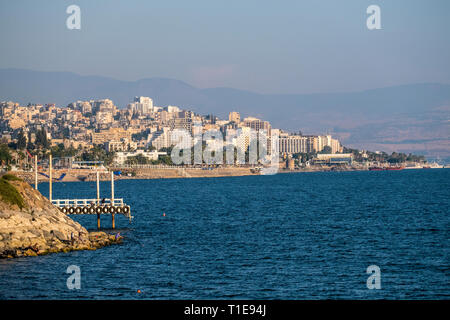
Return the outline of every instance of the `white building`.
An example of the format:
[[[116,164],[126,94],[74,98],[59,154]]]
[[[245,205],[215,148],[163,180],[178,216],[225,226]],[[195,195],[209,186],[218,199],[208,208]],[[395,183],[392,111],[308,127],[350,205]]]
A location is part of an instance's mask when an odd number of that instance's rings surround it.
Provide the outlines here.
[[[316,158],[314,159],[313,160],[315,164],[326,164],[330,165],[337,164],[346,164],[351,165],[353,160],[353,155],[352,153],[349,153],[345,154],[317,154]]]
[[[181,112],[181,109],[179,107],[175,106],[172,106],[170,105],[166,107],[163,109],[169,113],[176,113]]]
[[[249,146],[252,136],[252,129],[248,127],[240,127],[242,128],[234,129],[227,129],[225,139],[227,144],[231,143],[235,147],[243,152],[245,152]],[[254,133],[253,139],[257,139],[257,136],[255,131],[253,131],[253,135]]]
[[[128,104],[128,109],[133,113],[137,113],[141,115],[146,115],[152,112],[154,112],[153,101],[151,98],[147,97],[140,96],[136,96],[133,103]]]
[[[171,140],[171,134],[170,128],[166,127],[161,128],[163,129],[153,132],[148,135],[147,146],[152,146],[156,148],[156,150],[160,150],[162,148],[167,148],[171,146],[172,145]]]
[[[115,152],[119,151],[136,150],[137,148],[137,142],[135,142],[126,138],[123,138],[119,140],[110,140],[104,143],[104,146],[107,152]]]
[[[113,114],[110,112],[100,111],[102,112],[97,112],[95,116],[95,121],[99,124],[109,124],[113,122],[114,118],[113,119]]]
[[[342,152],[341,144],[340,143],[337,139],[333,139],[331,135],[326,135],[324,136],[318,136],[318,151],[322,151],[326,146],[330,147],[332,151],[331,152],[333,153]]]
[[[115,155],[114,161],[116,164],[123,165],[129,157],[133,157],[139,155],[141,155],[145,157],[149,160],[158,160],[159,155],[164,155],[168,154],[165,152],[161,152],[153,151],[149,152],[142,150],[135,150],[137,151],[127,152],[117,152]]]

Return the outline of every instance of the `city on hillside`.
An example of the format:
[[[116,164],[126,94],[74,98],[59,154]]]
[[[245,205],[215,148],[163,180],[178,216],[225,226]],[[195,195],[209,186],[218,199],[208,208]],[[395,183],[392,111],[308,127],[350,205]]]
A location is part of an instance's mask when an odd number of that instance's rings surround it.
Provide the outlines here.
[[[240,112],[230,111],[228,119],[220,119],[212,114],[204,116],[170,105],[164,107],[156,106],[150,97],[137,96],[124,109],[120,109],[109,99],[77,101],[63,107],[52,104],[30,104],[23,106],[14,102],[0,102],[0,134],[2,166],[15,170],[31,170],[32,165],[30,159],[34,155],[44,158],[50,153],[59,160],[58,165],[73,168],[95,164],[111,166],[173,165],[170,155],[172,148],[177,143],[172,134],[177,129],[182,129],[192,135],[195,125],[200,124],[202,132],[218,129],[225,137],[231,134],[236,136],[230,141],[237,150],[248,153],[250,130],[266,132],[269,139],[275,135],[279,142],[279,161],[281,169],[293,170],[305,168],[358,169],[377,169],[385,167],[406,168],[418,168],[429,167],[424,157],[410,154],[396,153],[388,154],[378,151],[372,152],[347,148],[329,134],[319,135],[305,135],[300,132],[290,133],[272,127],[268,121],[252,117],[241,118]],[[230,166],[243,166],[235,162]]]

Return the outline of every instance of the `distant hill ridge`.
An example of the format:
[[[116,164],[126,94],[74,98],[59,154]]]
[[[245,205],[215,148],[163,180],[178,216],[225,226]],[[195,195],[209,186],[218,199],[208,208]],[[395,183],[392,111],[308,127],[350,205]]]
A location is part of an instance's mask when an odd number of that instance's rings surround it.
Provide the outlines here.
[[[47,72],[18,69],[0,69],[0,100],[16,101],[22,104],[32,103],[53,103],[64,106],[73,101],[106,98],[110,98],[118,107],[123,108],[136,96],[150,96],[158,106],[175,105],[203,114],[213,114],[225,119],[230,111],[238,111],[244,116],[250,115],[268,120],[275,127],[291,131],[301,131],[305,133],[324,133],[328,131],[341,138],[344,143],[358,147],[377,144],[386,145],[388,151],[396,146],[397,142],[408,141],[401,150],[425,151],[429,153],[435,148],[419,141],[441,141],[437,154],[450,154],[448,143],[448,122],[443,121],[450,116],[450,84],[428,83],[412,84],[367,90],[358,92],[318,94],[262,94],[230,88],[218,88],[200,89],[178,80],[161,78],[151,78],[134,81],[125,81],[99,76],[83,76],[69,72]]]

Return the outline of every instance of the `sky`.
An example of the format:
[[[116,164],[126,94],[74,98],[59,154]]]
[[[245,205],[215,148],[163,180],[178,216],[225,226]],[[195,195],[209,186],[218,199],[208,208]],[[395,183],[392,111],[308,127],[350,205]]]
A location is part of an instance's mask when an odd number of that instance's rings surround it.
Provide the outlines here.
[[[399,0],[393,1],[367,0],[308,0],[304,1],[228,0],[151,0],[116,0],[26,1],[0,1],[0,68],[16,68],[46,71],[69,71],[84,75],[97,75],[132,81],[155,77],[178,79],[200,88],[229,87],[263,93],[311,93],[348,92],[397,85],[428,82],[450,83],[450,22],[446,19],[450,13],[450,0]],[[365,24],[369,14],[365,12],[369,5],[378,5],[381,10],[381,30],[369,30]],[[81,30],[68,30],[66,8],[74,3],[81,9]]]

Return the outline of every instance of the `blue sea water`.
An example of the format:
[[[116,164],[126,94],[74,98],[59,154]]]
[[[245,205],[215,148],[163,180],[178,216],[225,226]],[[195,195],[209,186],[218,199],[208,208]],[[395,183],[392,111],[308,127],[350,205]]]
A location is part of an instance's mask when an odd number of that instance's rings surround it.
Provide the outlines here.
[[[116,197],[122,197],[131,205],[134,218],[131,224],[122,215],[116,219],[117,230],[125,237],[123,244],[106,247],[95,251],[82,251],[0,261],[0,299],[7,299],[448,299],[450,295],[449,225],[450,203],[450,169],[445,169],[399,171],[298,173],[261,176],[215,178],[138,180],[120,180],[115,183]],[[96,194],[95,182],[54,183],[54,199],[76,197],[94,198]],[[381,290],[369,290],[365,284],[369,275],[365,272],[369,265],[378,265],[381,271]],[[81,270],[81,290],[69,290],[66,285],[68,265],[78,265]],[[96,229],[96,216],[71,216],[90,230]],[[101,182],[102,197],[110,197],[110,183]],[[110,216],[102,216],[102,227],[111,228]],[[39,189],[47,196],[48,185],[41,184]]]

